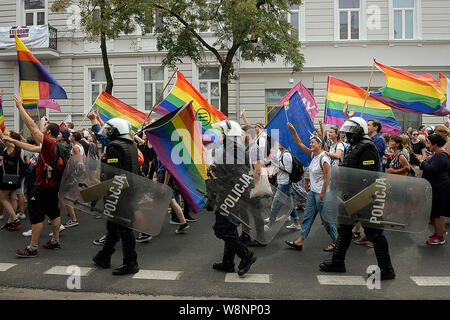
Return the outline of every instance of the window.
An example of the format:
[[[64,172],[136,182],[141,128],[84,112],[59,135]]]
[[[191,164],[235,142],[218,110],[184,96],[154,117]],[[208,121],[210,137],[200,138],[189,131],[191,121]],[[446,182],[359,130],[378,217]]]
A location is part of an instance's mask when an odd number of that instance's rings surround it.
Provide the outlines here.
[[[36,25],[45,25],[47,22],[47,0],[24,0],[24,5],[25,23],[27,26]]]
[[[291,5],[289,14],[286,14],[286,18],[288,22],[290,22],[295,29],[295,30],[292,35],[298,39],[300,34],[300,6],[298,5]]]
[[[200,92],[209,102],[213,106],[220,110],[220,67],[205,68],[207,67],[199,67],[199,84]]]
[[[91,69],[89,73],[90,75],[90,84],[91,104],[93,104],[96,100],[98,96],[106,87],[107,83],[106,76],[103,69]]]
[[[164,84],[164,69],[159,67],[155,67],[153,68],[146,68],[142,71],[144,71],[144,96],[145,96],[144,100],[145,110],[151,110],[163,90]]]
[[[415,129],[419,128],[419,127],[422,123],[422,119],[420,114],[409,113],[405,112],[392,108],[393,111],[396,119],[402,129],[402,132],[405,132],[409,126],[410,126]]]
[[[393,0],[394,27],[394,39],[414,39],[415,35],[415,0]]]
[[[339,2],[338,14],[339,28],[339,40],[354,40],[360,38],[360,0],[338,0]]]
[[[265,103],[266,107],[265,109],[266,113],[265,116],[266,120],[266,124],[276,115],[279,110],[280,106],[279,107],[278,102],[291,90],[289,89],[266,89],[265,92]]]

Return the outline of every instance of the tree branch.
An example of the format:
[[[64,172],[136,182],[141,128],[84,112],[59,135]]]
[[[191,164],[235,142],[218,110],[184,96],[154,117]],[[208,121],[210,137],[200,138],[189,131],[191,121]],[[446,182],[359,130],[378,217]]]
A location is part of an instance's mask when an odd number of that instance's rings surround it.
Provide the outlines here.
[[[157,4],[154,4],[155,7],[161,10],[163,10],[167,12],[174,17],[182,24],[195,36],[200,43],[215,55],[221,65],[225,62],[222,57],[216,49],[208,44],[189,24],[187,21],[186,21],[179,15],[175,12],[171,10]]]

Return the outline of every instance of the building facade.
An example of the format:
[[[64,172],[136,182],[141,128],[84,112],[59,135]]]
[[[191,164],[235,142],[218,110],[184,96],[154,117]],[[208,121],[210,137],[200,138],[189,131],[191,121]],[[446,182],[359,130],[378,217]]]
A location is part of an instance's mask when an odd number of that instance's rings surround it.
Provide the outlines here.
[[[240,121],[240,111],[245,108],[247,118],[253,123],[259,121],[266,122],[276,110],[274,106],[286,92],[301,80],[316,98],[320,111],[315,120],[323,119],[327,81],[329,75],[348,81],[366,89],[368,85],[373,58],[386,65],[402,68],[418,74],[431,73],[437,79],[440,72],[450,77],[450,0],[304,0],[302,6],[293,6],[286,18],[293,24],[296,30],[295,34],[302,43],[301,51],[305,56],[305,65],[302,72],[292,73],[290,67],[283,64],[282,60],[265,64],[242,61],[237,54],[234,66],[240,78],[232,81],[229,87],[229,117]],[[106,85],[99,42],[88,42],[77,26],[79,10],[76,6],[71,6],[66,13],[54,13],[49,10],[54,0],[1,0],[0,5],[0,27],[31,25],[51,25],[49,48],[29,48],[67,92],[68,100],[59,100],[62,112],[40,109],[40,116],[46,114],[53,121],[58,123],[64,120],[67,114],[71,114],[75,125],[87,126],[85,116],[97,96]],[[114,82],[113,95],[124,102],[145,112],[149,111],[174,70],[160,68],[165,53],[157,51],[155,35],[136,32],[135,34],[122,36],[118,39],[107,41],[108,52]],[[15,130],[24,129],[13,103],[12,95],[18,92],[19,80],[16,51],[12,49],[0,49],[0,88],[4,89],[3,107],[6,127]],[[212,56],[198,64],[187,60],[178,66],[187,79],[215,106],[220,109],[219,66]],[[407,114],[395,111],[397,120],[404,126],[433,125],[445,122],[447,118]],[[384,75],[376,69],[370,88],[379,88],[385,85]],[[37,111],[31,112],[37,119]]]

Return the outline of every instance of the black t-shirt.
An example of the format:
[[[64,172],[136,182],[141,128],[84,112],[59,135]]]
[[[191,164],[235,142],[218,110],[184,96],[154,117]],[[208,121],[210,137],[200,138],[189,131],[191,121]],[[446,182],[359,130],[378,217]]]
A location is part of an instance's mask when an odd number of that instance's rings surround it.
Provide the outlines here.
[[[89,143],[87,143],[83,140],[80,140],[80,143],[83,147],[84,151],[84,155],[87,156],[89,151]]]
[[[426,146],[422,141],[417,142],[419,143],[412,143],[412,147],[414,154],[421,155],[422,155],[422,149],[427,147]]]

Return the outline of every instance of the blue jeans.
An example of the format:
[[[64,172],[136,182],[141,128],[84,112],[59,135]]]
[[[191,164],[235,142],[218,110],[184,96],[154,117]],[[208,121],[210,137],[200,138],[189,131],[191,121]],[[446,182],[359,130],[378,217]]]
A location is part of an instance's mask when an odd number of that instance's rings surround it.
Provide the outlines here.
[[[283,200],[285,198],[280,195],[284,194],[289,197],[290,204],[294,206],[294,203],[291,192],[290,193],[291,185],[289,184],[280,184],[277,186],[277,190],[273,199],[270,216],[270,221],[271,223],[276,221],[277,216],[282,207],[284,203]],[[294,220],[298,220],[299,218],[298,214],[295,208],[296,207],[294,207],[290,214],[291,216]]]
[[[323,201],[319,201],[319,194],[309,190],[306,204],[306,208],[305,212],[301,226],[301,237],[305,240],[308,236],[313,223],[318,213],[321,217],[322,223],[325,228],[327,232],[333,240],[338,237],[336,224],[329,222],[324,219],[323,208]]]

